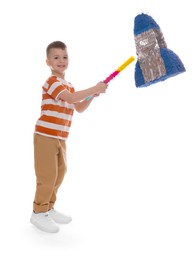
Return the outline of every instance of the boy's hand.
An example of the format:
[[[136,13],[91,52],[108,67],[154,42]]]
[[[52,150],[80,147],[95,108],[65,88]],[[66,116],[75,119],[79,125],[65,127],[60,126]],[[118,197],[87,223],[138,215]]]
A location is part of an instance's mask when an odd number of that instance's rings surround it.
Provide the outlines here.
[[[94,93],[93,98],[100,96],[100,94],[95,94]]]
[[[97,88],[97,93],[95,94],[98,94],[105,93],[108,86],[109,85],[103,82],[98,82],[95,87]]]

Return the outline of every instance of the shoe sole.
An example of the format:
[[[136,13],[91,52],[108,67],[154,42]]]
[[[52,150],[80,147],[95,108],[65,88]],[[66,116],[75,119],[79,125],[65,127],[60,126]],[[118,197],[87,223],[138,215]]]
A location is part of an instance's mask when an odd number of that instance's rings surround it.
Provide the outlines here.
[[[60,229],[57,227],[56,229],[50,230],[43,228],[42,226],[35,222],[31,219],[30,220],[31,224],[32,224],[38,229],[44,232],[51,233],[58,233]]]

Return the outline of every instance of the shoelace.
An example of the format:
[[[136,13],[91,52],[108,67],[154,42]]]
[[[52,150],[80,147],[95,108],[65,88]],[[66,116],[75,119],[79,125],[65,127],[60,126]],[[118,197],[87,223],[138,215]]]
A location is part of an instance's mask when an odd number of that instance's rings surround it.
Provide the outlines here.
[[[53,222],[52,218],[49,216],[49,213],[45,213],[44,217],[46,217],[49,221]]]

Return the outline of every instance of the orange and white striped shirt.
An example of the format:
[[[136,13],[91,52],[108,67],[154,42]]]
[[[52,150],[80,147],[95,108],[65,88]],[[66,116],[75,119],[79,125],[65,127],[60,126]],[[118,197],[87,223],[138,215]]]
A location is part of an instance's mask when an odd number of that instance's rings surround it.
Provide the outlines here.
[[[43,86],[42,96],[41,111],[41,116],[37,121],[35,127],[35,133],[55,138],[66,140],[68,137],[74,111],[74,104],[70,104],[66,102],[59,99],[59,94],[66,90],[72,93],[75,91],[73,86],[65,80],[54,76],[50,76]]]

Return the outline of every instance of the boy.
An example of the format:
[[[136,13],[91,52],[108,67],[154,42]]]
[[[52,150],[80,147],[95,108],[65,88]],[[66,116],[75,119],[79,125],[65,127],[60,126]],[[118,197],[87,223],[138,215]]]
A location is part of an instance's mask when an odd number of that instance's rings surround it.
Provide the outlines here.
[[[41,111],[41,117],[36,121],[34,136],[34,157],[36,180],[36,189],[33,206],[33,210],[30,221],[33,224],[39,229],[46,232],[55,233],[59,231],[58,223],[62,223],[67,224],[72,220],[70,216],[67,216],[55,210],[54,205],[56,201],[56,196],[58,189],[62,183],[65,174],[67,169],[66,164],[66,140],[68,137],[74,110],[78,112],[82,112],[88,108],[94,97],[106,92],[107,86],[103,81],[90,88],[79,91],[75,91],[73,86],[65,80],[65,71],[68,66],[68,54],[66,45],[60,41],[55,41],[48,45],[46,51],[47,57],[46,62],[51,70],[51,75],[43,85]],[[92,97],[89,99],[86,97]]]

